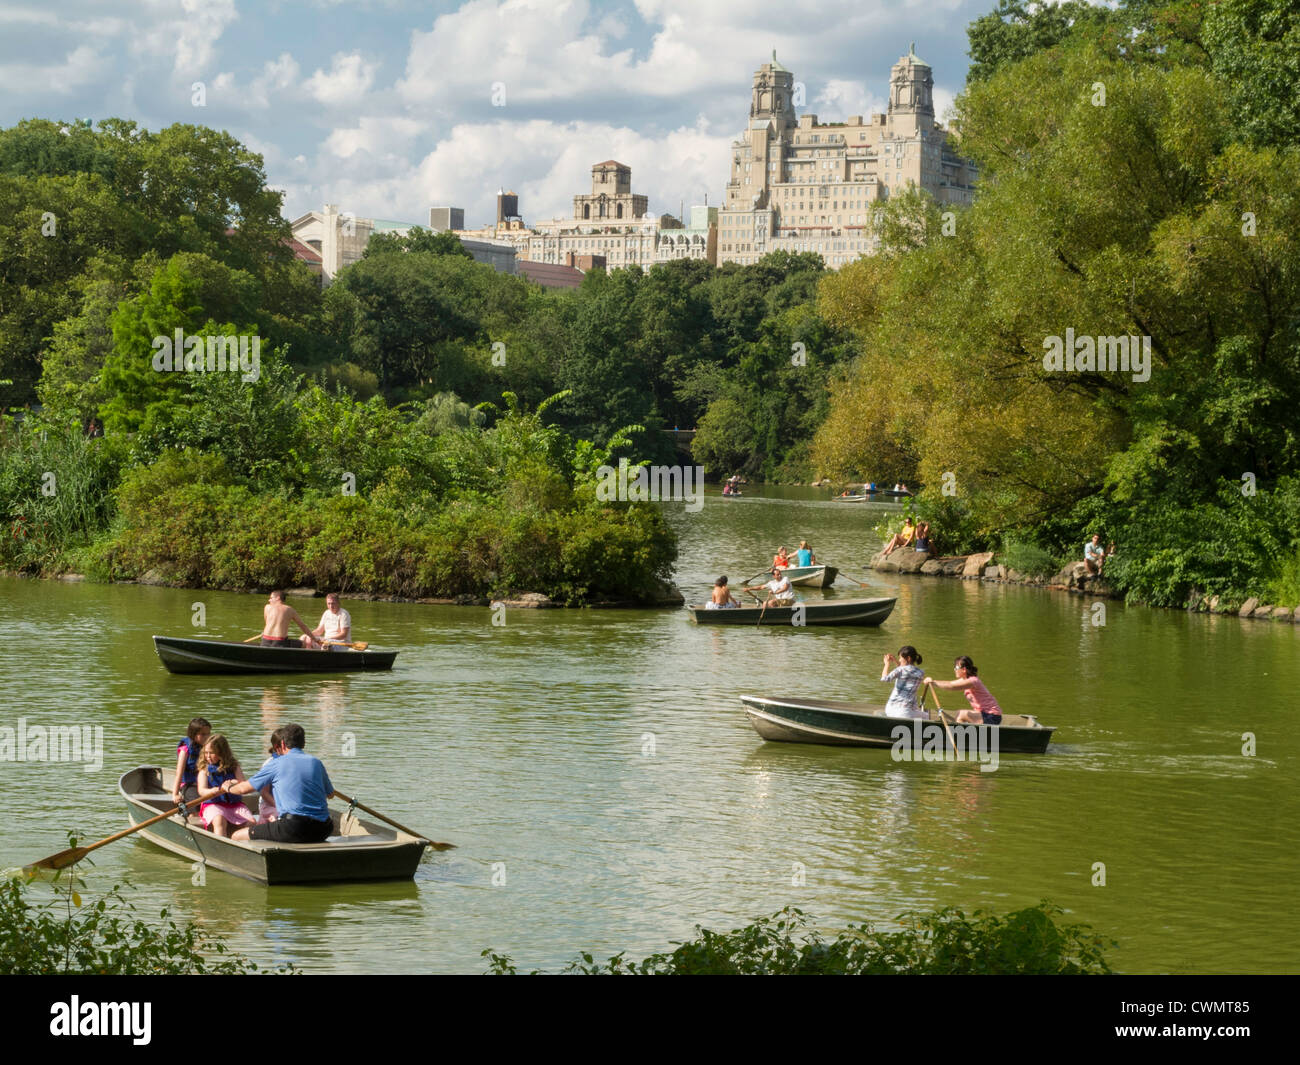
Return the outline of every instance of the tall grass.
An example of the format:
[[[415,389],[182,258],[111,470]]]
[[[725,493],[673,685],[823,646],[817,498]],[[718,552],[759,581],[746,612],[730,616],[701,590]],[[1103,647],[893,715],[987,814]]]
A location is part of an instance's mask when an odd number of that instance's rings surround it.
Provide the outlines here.
[[[1287,606],[1300,606],[1300,547],[1296,547],[1289,557],[1285,556],[1279,561],[1275,575],[1267,583],[1268,600],[1273,604]]]
[[[0,425],[0,562],[25,570],[39,571],[70,548],[85,545],[107,526],[116,508],[112,491],[122,462],[122,446],[107,438],[87,438],[77,426],[56,426],[4,417]]]

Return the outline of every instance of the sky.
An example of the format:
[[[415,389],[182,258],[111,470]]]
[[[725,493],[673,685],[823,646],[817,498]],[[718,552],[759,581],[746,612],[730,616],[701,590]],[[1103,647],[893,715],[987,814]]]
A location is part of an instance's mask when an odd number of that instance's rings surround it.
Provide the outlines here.
[[[290,220],[329,201],[358,216],[427,224],[430,206],[462,206],[469,227],[492,222],[498,187],[519,193],[521,214],[530,222],[572,214],[572,196],[589,190],[591,165],[612,158],[632,167],[633,191],[649,196],[651,213],[678,213],[681,204],[720,203],[728,173],[729,146],[747,123],[752,74],[773,53],[804,87],[805,108],[824,122],[885,110],[890,68],[914,41],[917,54],[932,66],[940,119],[963,84],[968,65],[966,25],[995,6],[995,0],[506,0],[422,3],[404,0],[0,0],[0,127],[33,117],[61,120],[126,117],[151,130],[185,122],[225,129],[263,157],[269,185],[284,193],[284,214]]]

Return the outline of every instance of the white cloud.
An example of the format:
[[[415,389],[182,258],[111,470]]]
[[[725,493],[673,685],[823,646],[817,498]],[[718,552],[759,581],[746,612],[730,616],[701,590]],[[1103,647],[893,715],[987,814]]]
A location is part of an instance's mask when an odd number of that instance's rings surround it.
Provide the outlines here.
[[[815,95],[809,102],[809,110],[817,113],[820,121],[837,121],[857,115],[867,118],[874,113],[883,113],[887,110],[888,98],[873,92],[866,82],[859,80],[831,79],[819,87],[809,86]]]
[[[289,183],[289,214],[296,215],[330,200],[361,216],[424,222],[430,206],[448,205],[465,207],[467,225],[475,226],[491,220],[497,188],[506,186],[520,194],[521,210],[529,223],[571,214],[572,196],[589,190],[592,164],[613,157],[633,168],[633,192],[649,194],[651,212],[676,214],[683,199],[687,207],[704,201],[720,202],[729,134],[716,135],[702,118],[694,123],[651,138],[631,127],[585,122],[564,123],[542,120],[459,124],[451,129],[432,151],[402,167],[397,156],[376,157],[359,149],[343,171],[317,166],[315,172],[331,174],[327,182]]]
[[[425,123],[410,118],[366,116],[359,119],[357,127],[336,129],[326,138],[325,148],[337,157],[348,158],[360,152],[382,157],[392,156],[406,148],[414,137],[428,128]]]
[[[61,63],[43,65],[22,63],[7,63],[0,65],[0,90],[18,95],[31,95],[51,92],[65,96],[95,81],[105,73],[109,65],[109,60],[89,45],[81,45],[68,53]]]
[[[333,56],[331,70],[327,73],[319,69],[307,80],[305,87],[309,94],[321,103],[332,106],[359,102],[373,85],[377,64],[366,62],[359,53],[338,53]]]
[[[261,73],[250,81],[246,88],[241,88],[234,74],[226,72],[219,74],[213,83],[214,102],[219,101],[250,109],[263,110],[271,106],[273,97],[293,90],[300,77],[300,68],[298,62],[286,51],[276,59],[265,62]]]
[[[126,37],[134,53],[155,56],[173,56],[173,73],[182,78],[196,77],[206,71],[212,62],[218,42],[227,27],[239,17],[233,0],[183,0],[178,6],[175,0],[142,0],[142,16],[135,19]]]

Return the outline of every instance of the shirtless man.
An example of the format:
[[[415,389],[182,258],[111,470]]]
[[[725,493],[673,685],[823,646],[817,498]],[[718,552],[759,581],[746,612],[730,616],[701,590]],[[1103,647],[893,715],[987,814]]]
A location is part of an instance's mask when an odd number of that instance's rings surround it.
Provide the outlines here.
[[[305,635],[301,643],[301,647],[310,648],[314,646],[313,634],[296,610],[284,603],[284,593],[278,589],[270,593],[267,604],[264,608],[265,625],[259,645],[282,648],[299,646],[299,641],[288,637],[289,621],[295,622]]]
[[[312,635],[323,639],[323,643],[328,647],[349,642],[351,633],[351,620],[349,612],[341,608],[338,593],[329,593],[326,597],[326,609],[317,628],[313,630]]]

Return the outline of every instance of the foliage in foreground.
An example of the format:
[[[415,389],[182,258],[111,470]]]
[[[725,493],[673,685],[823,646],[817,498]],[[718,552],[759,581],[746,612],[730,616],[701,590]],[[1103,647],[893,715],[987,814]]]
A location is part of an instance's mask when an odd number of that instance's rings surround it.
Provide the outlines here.
[[[802,911],[790,907],[730,933],[716,933],[696,925],[699,936],[669,953],[654,954],[638,963],[618,954],[602,964],[585,952],[564,971],[581,975],[963,975],[967,974],[1098,975],[1111,973],[1103,950],[1114,947],[1084,925],[1061,925],[1054,917],[1064,911],[1046,902],[1001,916],[978,910],[971,916],[952,906],[927,914],[907,913],[900,918],[907,926],[900,932],[880,932],[865,924],[848,927],[831,940],[823,939]],[[516,975],[518,970],[509,957],[485,950],[490,975]]]
[[[0,975],[191,975],[212,974],[233,975],[257,972],[257,964],[242,956],[228,952],[224,944],[190,923],[180,926],[168,918],[168,910],[160,911],[161,926],[154,927],[141,920],[117,887],[85,907],[71,886],[47,902],[33,901],[28,895],[34,888],[22,877],[0,882]]]

